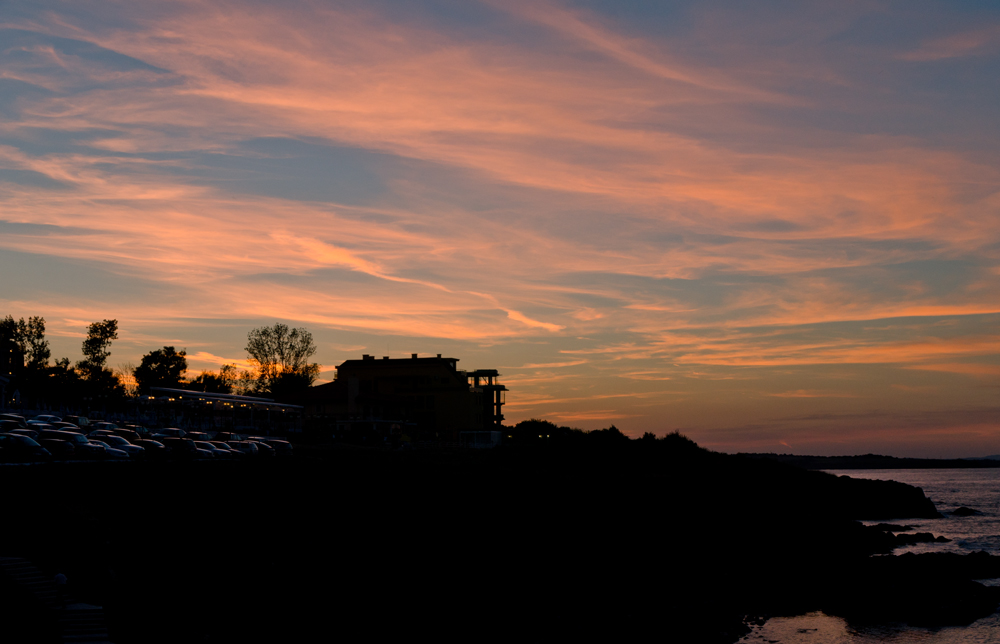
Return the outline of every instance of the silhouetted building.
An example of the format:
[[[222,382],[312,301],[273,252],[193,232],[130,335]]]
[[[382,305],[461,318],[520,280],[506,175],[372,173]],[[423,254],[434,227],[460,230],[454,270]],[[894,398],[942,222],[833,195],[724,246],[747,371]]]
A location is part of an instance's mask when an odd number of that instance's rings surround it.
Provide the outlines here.
[[[7,338],[0,338],[0,375],[10,379],[15,378],[24,369],[24,354],[15,342]]]
[[[379,433],[417,434],[421,437],[457,441],[462,432],[500,431],[502,424],[506,387],[498,383],[496,370],[463,371],[457,368],[458,359],[438,356],[423,358],[414,353],[409,359],[394,359],[365,355],[359,360],[347,360],[337,367],[337,377],[333,382],[314,387],[288,400],[303,405],[307,416],[328,418],[340,427],[366,426]]]

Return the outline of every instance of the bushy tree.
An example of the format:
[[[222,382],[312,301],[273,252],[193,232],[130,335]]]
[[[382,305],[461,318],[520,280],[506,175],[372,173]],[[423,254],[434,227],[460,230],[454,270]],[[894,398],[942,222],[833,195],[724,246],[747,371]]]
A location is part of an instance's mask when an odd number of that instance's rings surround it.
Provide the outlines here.
[[[47,368],[51,353],[45,335],[45,321],[43,317],[35,316],[30,317],[27,322],[22,318],[16,322],[12,316],[8,315],[0,322],[0,337],[12,341],[25,356],[25,367],[30,371],[41,371]]]
[[[310,386],[318,378],[320,365],[307,361],[317,350],[310,332],[303,328],[290,329],[286,324],[278,323],[270,327],[260,327],[253,330],[248,334],[248,343],[246,347],[250,362],[253,367],[257,391],[275,394],[285,393]]]
[[[82,389],[84,397],[90,400],[92,405],[102,405],[108,402],[125,398],[125,388],[112,370],[107,368],[107,360],[110,355],[109,347],[112,341],[118,338],[117,320],[104,320],[89,325],[87,335],[82,346],[83,360],[77,364],[77,370],[83,378]]]
[[[89,377],[94,376],[105,370],[110,351],[108,349],[112,341],[118,338],[117,325],[117,320],[105,320],[101,322],[96,322],[89,325],[87,336],[82,345],[82,352],[85,359],[79,363],[78,367]]]
[[[69,358],[64,357],[55,361],[54,365],[47,369],[47,387],[49,394],[56,394],[65,403],[78,404],[81,394],[81,379],[79,374],[73,367]]]
[[[152,351],[143,356],[139,365],[133,372],[138,390],[142,392],[147,391],[152,387],[179,388],[184,378],[187,369],[186,350],[177,352],[173,346],[165,346],[161,349]]]
[[[224,375],[210,371],[203,371],[200,375],[191,380],[187,387],[191,390],[206,393],[218,393],[229,394],[233,392],[232,384]],[[227,367],[232,365],[223,365]]]

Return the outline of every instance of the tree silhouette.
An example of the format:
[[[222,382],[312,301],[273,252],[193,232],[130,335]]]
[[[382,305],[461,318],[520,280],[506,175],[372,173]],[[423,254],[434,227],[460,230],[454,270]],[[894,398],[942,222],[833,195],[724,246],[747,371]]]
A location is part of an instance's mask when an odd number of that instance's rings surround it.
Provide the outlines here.
[[[125,395],[125,388],[111,369],[106,368],[107,360],[110,355],[108,348],[113,340],[118,339],[117,320],[104,320],[89,325],[87,336],[82,345],[83,360],[77,364],[77,368],[84,380],[82,390],[84,397],[90,401],[91,406],[97,406],[122,399]]]
[[[173,346],[165,346],[161,349],[152,351],[143,356],[139,365],[133,372],[139,391],[146,391],[151,387],[179,388],[181,384],[187,369],[186,351],[177,352]]]
[[[303,328],[290,329],[286,324],[277,323],[271,327],[259,327],[249,332],[246,350],[255,372],[257,391],[275,394],[285,393],[310,386],[319,375],[319,365],[307,361],[317,350],[310,332]]]
[[[228,379],[222,374],[218,374],[211,371],[203,371],[201,374],[192,380],[186,388],[205,393],[221,393],[228,394],[233,392],[233,388]]]
[[[48,341],[44,339],[45,329],[45,321],[43,317],[35,316],[30,317],[27,322],[22,318],[16,322],[12,316],[8,315],[0,323],[0,338],[4,338],[14,342],[24,355],[26,363],[25,367],[30,371],[40,371],[45,369],[51,356]]]
[[[113,340],[118,339],[117,326],[117,320],[105,320],[101,322],[96,322],[89,325],[87,336],[83,343],[82,350],[85,359],[78,364],[79,368],[90,376],[105,370],[107,359],[110,355],[108,348]]]

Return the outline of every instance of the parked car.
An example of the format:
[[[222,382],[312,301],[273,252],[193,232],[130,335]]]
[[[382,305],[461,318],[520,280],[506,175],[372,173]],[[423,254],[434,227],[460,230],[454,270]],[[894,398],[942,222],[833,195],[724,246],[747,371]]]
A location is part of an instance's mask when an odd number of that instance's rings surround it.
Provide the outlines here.
[[[91,458],[99,458],[103,456],[106,449],[104,445],[95,444],[88,441],[87,437],[81,434],[59,430],[46,429],[41,431],[39,435],[41,439],[54,439],[63,440],[72,444],[76,451],[76,455]]]
[[[176,458],[205,459],[213,459],[214,456],[212,452],[198,448],[193,441],[185,438],[169,437],[165,437],[160,440],[168,451],[169,450],[170,455]]]
[[[247,456],[258,456],[258,449],[257,444],[249,441],[237,441],[226,441],[229,446],[240,451]]]
[[[105,449],[103,457],[106,459],[117,459],[126,460],[130,458],[129,454],[123,450],[117,449],[102,441],[97,439],[90,439],[90,443],[103,446]]]
[[[234,458],[231,451],[221,449],[215,445],[208,441],[194,441],[195,446],[200,449],[212,452],[214,458],[221,459],[232,459]]]
[[[153,439],[168,438],[182,438],[187,434],[184,430],[177,428],[163,428],[155,431],[152,436]]]
[[[37,442],[29,437],[16,434],[0,433],[0,460],[7,462],[30,462],[51,459],[51,453]]]
[[[262,442],[254,441],[248,441],[256,445],[258,450],[258,456],[263,457],[269,457],[271,458],[275,457],[275,452],[274,448],[267,444]]]
[[[241,451],[234,448],[222,441],[210,441],[208,442],[221,450],[228,452],[231,459],[237,460],[245,458],[247,456]]]
[[[263,443],[273,448],[277,456],[291,456],[293,452],[293,447],[291,443],[285,440],[270,438],[256,438],[252,437],[249,439],[259,443]]]
[[[48,439],[40,437],[37,441],[51,453],[53,458],[63,460],[70,460],[76,458],[76,449],[73,443],[60,439]]]
[[[141,438],[149,438],[153,432],[147,428],[142,425],[136,424],[126,424],[120,429],[132,431]],[[130,440],[133,440],[127,436],[124,436]]]
[[[0,432],[8,432],[22,429],[26,429],[24,424],[14,420],[6,419],[0,419]]]
[[[143,437],[131,428],[119,428],[114,430],[109,430],[112,434],[120,437],[134,444],[136,440],[140,440]]]
[[[68,431],[72,431],[77,433],[81,432],[80,428],[75,424],[63,421],[49,423],[53,429],[62,429]]]
[[[53,423],[62,422],[62,418],[58,416],[52,415],[38,415],[33,418],[33,420],[41,421],[49,424]]]
[[[144,458],[147,460],[161,460],[167,458],[169,453],[163,444],[157,441],[149,439],[141,439],[133,443],[136,445],[144,449]]]
[[[0,415],[0,420],[8,420],[17,422],[21,428],[28,428],[25,420],[22,416],[14,414],[9,414],[5,413]]]
[[[34,429],[25,429],[17,428],[15,429],[11,429],[8,433],[23,435],[33,439],[34,440],[38,440],[39,436],[39,432]]]
[[[105,421],[99,421],[101,422],[90,423],[87,429],[91,432],[95,430],[102,429],[110,430],[117,429],[117,425],[113,423]]]
[[[98,439],[103,443],[117,449],[125,452],[131,457],[141,457],[144,451],[143,447],[132,444],[124,438],[115,434],[108,434]]]
[[[89,424],[89,419],[86,417],[73,415],[69,415],[65,417],[64,416],[63,421],[72,423],[81,428],[86,428]]]

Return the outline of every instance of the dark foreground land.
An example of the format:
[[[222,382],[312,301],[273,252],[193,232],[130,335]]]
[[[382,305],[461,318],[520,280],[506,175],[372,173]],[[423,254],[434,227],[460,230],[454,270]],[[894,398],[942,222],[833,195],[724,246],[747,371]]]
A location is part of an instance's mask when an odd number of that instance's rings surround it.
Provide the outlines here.
[[[746,618],[820,610],[856,621],[902,620],[915,624],[964,624],[994,612],[1000,597],[971,579],[1000,575],[1000,562],[988,556],[869,557],[894,546],[892,533],[862,526],[856,519],[896,519],[936,516],[935,508],[918,489],[891,482],[846,479],[772,462],[711,453],[676,435],[657,441],[627,441],[569,449],[502,448],[481,452],[389,452],[330,447],[282,461],[251,463],[63,463],[1,468],[0,556],[25,556],[49,574],[65,573],[73,596],[103,606],[114,642],[187,641],[303,641],[340,635],[376,637],[428,635],[440,639],[510,637],[526,640],[605,636],[627,639],[650,635],[683,642],[733,642],[747,632]],[[0,617],[0,641],[51,641],[59,636],[52,617],[6,585]]]

